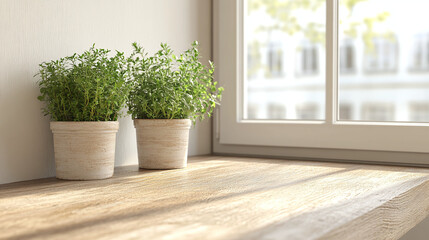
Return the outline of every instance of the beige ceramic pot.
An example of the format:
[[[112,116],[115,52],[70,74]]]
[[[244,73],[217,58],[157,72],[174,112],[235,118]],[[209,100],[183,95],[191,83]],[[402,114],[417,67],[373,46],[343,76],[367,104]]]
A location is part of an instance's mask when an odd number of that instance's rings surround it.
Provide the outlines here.
[[[183,168],[187,166],[189,130],[191,125],[191,120],[187,119],[134,119],[134,125],[136,129],[139,164],[139,168],[152,169],[170,169]]]
[[[119,128],[119,122],[108,121],[106,122],[51,122],[50,126],[53,133],[54,141],[55,160],[56,168],[56,177],[60,179],[73,180],[88,180],[103,179],[112,177],[114,169],[116,134]]]

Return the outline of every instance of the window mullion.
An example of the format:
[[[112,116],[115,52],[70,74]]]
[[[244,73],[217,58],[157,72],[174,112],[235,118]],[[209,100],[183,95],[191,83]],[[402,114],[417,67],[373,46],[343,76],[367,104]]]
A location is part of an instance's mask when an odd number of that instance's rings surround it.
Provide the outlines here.
[[[327,0],[326,5],[326,71],[326,123],[331,124],[335,123],[337,119],[338,106],[337,97],[338,68],[338,0]]]

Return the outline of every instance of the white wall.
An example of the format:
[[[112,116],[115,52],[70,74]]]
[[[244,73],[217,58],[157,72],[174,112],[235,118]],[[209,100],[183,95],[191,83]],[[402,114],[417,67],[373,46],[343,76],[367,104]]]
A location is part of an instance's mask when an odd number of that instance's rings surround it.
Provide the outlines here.
[[[32,0],[0,0],[0,184],[5,183],[54,176],[53,146],[52,136],[49,126],[49,119],[41,114],[42,105],[37,99],[38,89],[34,75],[37,71],[39,62],[55,59],[88,49],[95,42],[97,47],[121,50],[130,53],[132,41],[138,41],[150,52],[157,50],[160,42],[169,43],[177,52],[187,48],[194,39],[200,41],[202,54],[207,61],[211,56],[211,0]],[[116,165],[124,165],[137,164],[137,155],[134,129],[130,117],[120,120],[120,127],[117,144]],[[211,150],[210,141],[211,134],[210,121],[204,121],[191,131],[190,147],[189,151],[190,155],[209,154]]]

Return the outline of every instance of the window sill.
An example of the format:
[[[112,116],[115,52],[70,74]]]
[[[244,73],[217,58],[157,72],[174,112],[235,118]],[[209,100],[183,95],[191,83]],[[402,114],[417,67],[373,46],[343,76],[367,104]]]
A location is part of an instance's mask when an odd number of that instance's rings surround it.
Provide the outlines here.
[[[118,168],[113,178],[107,180],[80,182],[49,179],[2,185],[0,189],[0,238],[23,239],[31,238],[56,239],[81,239],[83,235],[88,239],[99,239],[103,238],[120,239],[138,238],[153,239],[167,238],[182,239],[342,239],[394,239],[400,237],[429,214],[429,169],[350,164],[276,160],[251,158],[206,156],[191,158],[187,169],[163,171],[140,170],[135,166]]]

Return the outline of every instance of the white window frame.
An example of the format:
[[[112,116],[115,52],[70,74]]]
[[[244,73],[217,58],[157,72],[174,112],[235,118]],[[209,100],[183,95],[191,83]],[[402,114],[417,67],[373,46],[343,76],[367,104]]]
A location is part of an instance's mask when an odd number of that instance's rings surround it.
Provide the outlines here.
[[[215,140],[214,152],[225,152],[241,154],[255,154],[253,149],[260,149],[260,155],[281,155],[282,152],[297,153],[298,157],[307,157],[314,158],[314,154],[309,154],[302,149],[316,149],[320,157],[333,156],[331,152],[327,154],[324,150],[335,149],[342,159],[357,159],[369,161],[384,161],[380,158],[375,159],[364,154],[357,156],[350,156],[350,152],[364,150],[368,152],[373,152],[375,157],[382,152],[390,152],[386,155],[392,156],[390,161],[425,164],[422,159],[426,158],[429,151],[429,124],[423,123],[407,123],[393,122],[383,123],[373,122],[337,121],[337,108],[338,88],[336,79],[338,78],[338,37],[337,33],[338,25],[338,0],[327,0],[327,8],[326,57],[327,61],[326,76],[326,119],[322,121],[286,121],[243,120],[242,114],[243,100],[245,96],[243,76],[245,64],[243,64],[246,49],[243,45],[243,14],[243,0],[219,0],[214,2],[214,60],[217,67],[216,78],[225,88],[222,104],[215,117]],[[406,153],[423,153],[412,160],[399,160],[394,157],[402,156]],[[391,152],[400,152],[402,154],[389,155]]]

